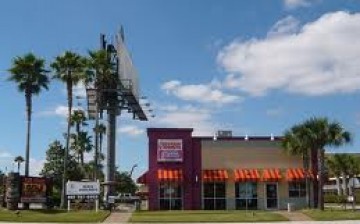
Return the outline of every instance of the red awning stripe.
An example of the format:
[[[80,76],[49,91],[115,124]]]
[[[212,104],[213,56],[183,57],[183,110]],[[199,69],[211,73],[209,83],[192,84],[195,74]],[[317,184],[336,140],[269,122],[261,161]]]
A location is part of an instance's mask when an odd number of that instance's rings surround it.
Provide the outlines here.
[[[237,169],[234,171],[235,177],[235,181],[238,182],[255,182],[259,181],[260,177],[259,171],[256,169]]]
[[[264,169],[262,179],[262,181],[267,182],[276,182],[281,181],[279,180],[283,177],[281,177],[281,173],[279,169]]]
[[[182,170],[173,170],[159,169],[157,173],[157,177],[159,181],[164,181],[177,182],[181,182],[183,179],[183,175]]]
[[[217,169],[219,170],[203,170],[203,173],[202,178],[204,182],[222,182],[226,181],[229,177],[227,171],[228,170]]]
[[[286,177],[288,181],[298,181],[305,180],[307,175],[308,175],[309,178],[312,179],[314,178],[314,176],[311,171],[308,171],[302,168],[289,168],[286,173]]]

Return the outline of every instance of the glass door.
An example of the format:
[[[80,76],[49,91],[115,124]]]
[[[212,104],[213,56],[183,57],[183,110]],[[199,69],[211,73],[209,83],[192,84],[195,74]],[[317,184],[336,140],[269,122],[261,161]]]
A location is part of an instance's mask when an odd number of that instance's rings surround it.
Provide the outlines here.
[[[266,199],[266,209],[278,209],[278,194],[277,183],[266,183],[265,187]]]

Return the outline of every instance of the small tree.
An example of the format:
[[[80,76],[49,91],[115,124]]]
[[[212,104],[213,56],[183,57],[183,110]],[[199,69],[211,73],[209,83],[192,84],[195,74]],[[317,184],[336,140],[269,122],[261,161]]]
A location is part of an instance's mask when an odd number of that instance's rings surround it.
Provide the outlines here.
[[[56,140],[50,144],[46,152],[46,160],[44,164],[43,168],[40,174],[41,176],[50,177],[53,179],[53,186],[54,190],[55,198],[60,198],[62,187],[62,178],[64,170],[63,171],[64,164],[65,148],[60,142]],[[69,180],[80,180],[84,177],[81,169],[73,156],[68,155],[67,171]]]
[[[23,163],[25,161],[23,157],[21,156],[17,156],[16,158],[15,156],[14,162],[16,162],[18,166],[18,173],[20,173],[20,167],[21,163]]]
[[[135,183],[130,176],[128,172],[122,172],[116,171],[115,174],[115,180],[117,184],[116,185],[115,190],[120,193],[121,192],[125,193],[129,193],[133,194],[136,192],[137,188],[136,184]]]

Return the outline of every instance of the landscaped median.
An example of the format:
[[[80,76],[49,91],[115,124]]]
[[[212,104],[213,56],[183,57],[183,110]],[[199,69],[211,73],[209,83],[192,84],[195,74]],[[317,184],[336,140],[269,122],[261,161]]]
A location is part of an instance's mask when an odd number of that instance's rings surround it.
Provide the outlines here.
[[[358,211],[344,210],[335,210],[327,209],[323,211],[313,209],[315,210],[303,210],[304,215],[305,214],[314,220],[318,221],[322,221],[341,220],[360,220],[360,212]]]
[[[137,212],[134,212],[129,222],[254,222],[277,221],[285,221],[289,220],[279,214],[271,212],[261,211],[141,211]]]
[[[109,211],[97,211],[99,212],[91,211],[72,211],[68,212],[65,210],[27,210],[11,211],[3,209],[0,212],[0,221],[24,222],[66,222],[70,223],[77,222],[102,222],[109,215]]]

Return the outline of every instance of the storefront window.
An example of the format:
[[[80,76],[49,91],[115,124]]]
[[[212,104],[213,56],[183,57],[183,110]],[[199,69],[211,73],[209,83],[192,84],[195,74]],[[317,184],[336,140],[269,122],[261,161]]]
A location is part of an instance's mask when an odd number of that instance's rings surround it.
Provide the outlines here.
[[[178,183],[160,183],[159,188],[159,201],[160,209],[163,210],[181,210],[182,208],[182,188],[180,184]]]
[[[236,206],[236,209],[242,210],[243,209],[250,209],[254,210],[257,209],[257,183],[249,182],[245,182],[243,183],[235,183]]]
[[[226,186],[224,182],[213,182],[209,183],[204,183],[203,188],[203,201],[204,209],[207,210],[225,210],[226,208]]]
[[[305,182],[289,182],[289,197],[292,198],[306,197],[306,186]]]

